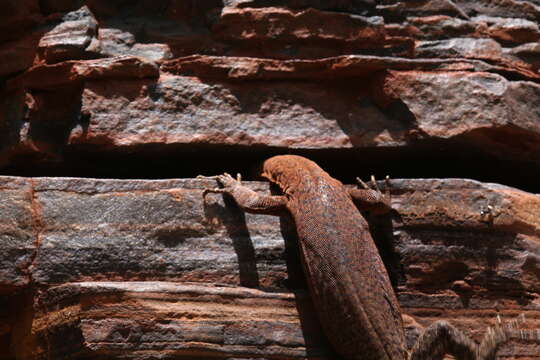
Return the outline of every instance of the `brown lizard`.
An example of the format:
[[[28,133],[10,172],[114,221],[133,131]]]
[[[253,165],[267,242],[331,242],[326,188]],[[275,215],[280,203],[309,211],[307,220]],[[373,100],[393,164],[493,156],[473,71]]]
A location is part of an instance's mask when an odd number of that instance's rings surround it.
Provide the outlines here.
[[[407,354],[401,311],[384,265],[369,231],[367,222],[356,208],[353,199],[359,208],[367,208],[379,212],[391,210],[389,195],[383,195],[372,178],[375,189],[370,189],[363,183],[364,189],[346,189],[340,181],[331,177],[314,162],[303,157],[292,155],[283,155],[270,158],[263,163],[260,175],[279,186],[284,194],[279,196],[264,196],[251,190],[227,174],[216,176],[217,181],[224,187],[204,191],[229,194],[246,212],[278,215],[284,211],[289,211],[294,220],[298,235],[302,261],[310,292],[324,331],[336,351],[346,359],[405,360],[442,359],[447,352],[459,359],[493,359],[499,345],[508,338],[508,331],[501,327],[488,331],[482,343],[478,345],[445,321],[439,321],[428,327],[412,350],[411,354]]]

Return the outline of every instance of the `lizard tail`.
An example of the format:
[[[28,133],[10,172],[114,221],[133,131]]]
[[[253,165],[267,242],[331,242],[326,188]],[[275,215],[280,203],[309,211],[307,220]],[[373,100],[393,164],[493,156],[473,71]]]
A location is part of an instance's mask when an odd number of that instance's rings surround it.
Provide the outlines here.
[[[484,337],[479,345],[478,345],[461,331],[445,321],[438,321],[429,326],[420,337],[413,348],[411,352],[410,360],[443,359],[445,354],[449,354],[460,360],[494,360],[497,352],[500,346],[515,336],[517,332],[522,339],[533,339],[540,340],[540,331],[526,330],[518,330],[517,328],[520,323],[524,322],[524,317],[522,314],[520,317],[504,324],[498,316],[495,328],[488,328]]]
[[[499,315],[497,318],[497,323],[495,327],[487,330],[482,341],[478,347],[477,358],[480,360],[490,360],[495,359],[495,356],[500,346],[512,338],[519,338],[525,340],[540,340],[540,330],[519,329],[519,325],[525,322],[525,317],[523,313],[518,317],[511,321],[503,323]]]

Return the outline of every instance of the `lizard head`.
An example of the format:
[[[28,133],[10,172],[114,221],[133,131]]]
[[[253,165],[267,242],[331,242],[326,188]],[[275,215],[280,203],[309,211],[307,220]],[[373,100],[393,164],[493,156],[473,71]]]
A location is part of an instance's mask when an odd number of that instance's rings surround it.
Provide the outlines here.
[[[322,177],[326,177],[330,178],[330,176],[314,162],[304,157],[295,155],[278,155],[265,160],[262,164],[259,170],[259,175],[273,183],[277,184],[285,194],[292,195],[294,190],[302,188],[304,183],[309,183],[309,182]]]

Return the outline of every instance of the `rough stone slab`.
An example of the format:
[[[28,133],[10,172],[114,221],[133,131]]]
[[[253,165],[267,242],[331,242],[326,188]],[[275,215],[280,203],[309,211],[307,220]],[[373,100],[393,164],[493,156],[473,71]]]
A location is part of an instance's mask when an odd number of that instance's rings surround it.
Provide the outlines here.
[[[442,58],[452,58],[450,57],[479,59],[492,60],[499,60],[502,56],[502,48],[499,43],[491,39],[459,38],[454,39],[431,41],[424,41],[418,42],[415,51],[418,57],[429,58],[437,57]]]
[[[427,1],[416,2],[410,1],[397,1],[381,2],[382,4],[377,4],[377,9],[385,15],[400,16],[418,16],[441,15],[445,15],[464,18],[468,18],[468,15],[458,6],[453,1],[447,0],[429,0]]]
[[[373,144],[381,141],[393,143],[402,141],[404,126],[400,122],[389,119],[367,99],[357,106],[354,93],[360,101],[363,97],[364,88],[345,88],[340,84],[328,84],[324,86],[310,82],[254,82],[247,84],[212,82],[202,82],[196,78],[169,75],[160,77],[158,82],[150,80],[141,81],[87,82],[82,95],[82,112],[88,114],[88,125],[84,128],[74,128],[68,140],[70,144],[113,144],[117,146],[130,146],[147,143],[180,144],[266,145],[298,148],[347,147]],[[342,113],[344,108],[350,109],[347,113]]]
[[[280,60],[243,57],[200,56],[195,55],[164,62],[160,70],[174,74],[207,78],[241,80],[287,80],[291,79],[312,80],[360,77],[367,77],[379,71],[386,70],[459,71],[470,71],[509,72],[528,79],[535,80],[540,79],[540,75],[526,69],[508,67],[504,65],[491,65],[483,61],[460,58],[456,59],[449,58],[437,59],[412,59],[393,57],[362,55],[354,55],[330,57],[314,60]]]
[[[292,10],[284,8],[239,8],[225,7],[221,13],[218,23],[213,26],[212,30],[216,38],[227,43],[235,44],[237,54],[239,48],[248,47],[256,47],[271,57],[279,57],[288,58],[292,55],[296,58],[318,58],[339,55],[346,53],[362,53],[370,50],[381,49],[386,45],[383,17],[365,17],[344,13],[320,11],[312,8],[305,10]]]
[[[133,79],[148,78],[154,78],[159,76],[158,68],[156,64],[136,57],[128,56],[115,57],[100,59],[80,61],[66,61],[51,65],[43,64],[35,65],[23,74],[11,79],[6,83],[9,89],[28,88],[36,90],[49,89],[64,86],[75,86],[80,82],[85,80],[129,78]]]
[[[209,194],[203,202],[202,189],[215,186],[212,180],[101,180],[66,178],[35,178],[30,182],[20,178],[3,177],[4,182],[17,189],[14,194],[10,187],[3,192],[13,198],[9,208],[16,204],[24,216],[8,212],[2,222],[6,226],[13,223],[11,216],[23,223],[13,230],[5,253],[32,253],[35,237],[39,248],[31,264],[24,262],[30,270],[17,276],[20,261],[15,258],[5,264],[2,285],[11,288],[26,285],[24,276],[30,276],[33,282],[45,285],[100,279],[117,280],[197,281],[278,289],[286,288],[286,280],[300,268],[286,268],[284,252],[287,244],[294,244],[294,232],[286,220],[271,216],[244,214],[220,195]],[[511,296],[531,296],[540,291],[537,270],[540,259],[540,227],[537,214],[540,209],[540,197],[510,188],[464,180],[396,180],[392,180],[393,204],[396,210],[393,225],[385,224],[375,238],[393,245],[382,252],[396,255],[387,265],[400,273],[408,289],[441,291],[459,280],[467,281],[481,299],[486,292],[515,291]],[[268,191],[268,184],[248,183],[256,191]],[[489,256],[494,257],[492,265],[487,267],[484,261]],[[451,267],[459,268],[461,272],[446,272]]]
[[[241,357],[262,358],[271,357],[303,359],[309,354],[328,359],[331,353],[315,318],[312,306],[305,294],[279,293],[269,293],[247,288],[156,282],[84,282],[64,285],[50,289],[40,297],[41,306],[34,320],[28,337],[22,336],[17,341],[36,344],[34,348],[23,349],[18,353],[20,359],[65,358],[112,356],[116,358],[146,359],[154,357],[177,358],[182,356],[232,358]],[[298,308],[304,313],[303,318],[299,319]],[[51,349],[53,353],[47,354],[47,349]]]
[[[17,341],[33,345],[18,351],[19,359],[76,358],[101,358],[105,356],[123,359],[177,358],[183,356],[198,358],[218,357],[227,359],[238,358],[265,358],[302,359],[315,357],[319,359],[335,359],[333,353],[321,332],[310,301],[305,293],[275,292],[270,293],[241,287],[157,282],[84,282],[67,284],[51,288],[41,294],[32,326],[26,333],[18,334]],[[443,316],[451,316],[453,324],[473,335],[477,339],[482,337],[488,324],[493,326],[497,320],[492,310],[488,312],[466,310],[445,313]],[[514,341],[502,347],[500,355],[518,355],[533,357],[537,355],[534,341]],[[423,326],[406,314],[404,318],[410,338],[414,339]],[[424,314],[413,314],[421,324],[428,324],[442,316],[424,310]],[[530,320],[523,327],[540,325],[534,318],[539,313],[529,311]],[[514,317],[513,312],[502,312],[502,318],[506,320]]]
[[[240,214],[229,213],[216,198],[209,196],[204,204],[202,194],[203,185],[216,186],[211,182],[189,180],[153,181],[110,181],[100,180],[36,179],[35,184],[35,196],[42,210],[40,237],[40,249],[32,269],[33,280],[40,283],[60,283],[73,280],[110,279],[144,279],[228,283],[267,287],[280,287],[286,276],[283,259],[277,258],[273,261],[263,260],[283,252],[284,246],[279,230],[279,218],[245,215],[246,224],[236,223]],[[256,262],[256,255],[263,261]]]
[[[2,248],[0,255],[0,293],[9,292],[28,285],[30,280],[29,269],[36,254],[37,239],[35,230],[37,217],[39,211],[33,198],[31,179],[20,178],[0,177],[0,192],[2,201],[0,203],[0,241]]]
[[[157,62],[173,58],[169,45],[160,43],[146,44],[137,43],[134,35],[130,32],[115,28],[99,28],[99,53],[107,57],[124,56],[133,56],[143,58],[152,62]]]
[[[540,245],[539,196],[496,184],[484,184],[468,180],[457,179],[447,180],[428,179],[424,180],[396,180],[392,182],[392,191],[401,195],[394,197],[393,205],[399,214],[399,221],[394,224],[394,239],[406,277],[407,288],[414,288],[420,292],[426,291],[432,294],[438,291],[454,298],[454,305],[442,302],[438,305],[434,302],[432,306],[448,309],[456,307],[486,308],[488,303],[495,306],[491,301],[471,294],[479,290],[478,294],[491,291],[508,300],[507,307],[517,307],[517,302],[510,306],[511,302],[522,296],[529,297],[528,306],[538,309],[537,294],[540,289],[538,285],[538,270]],[[417,307],[421,303],[401,298],[402,306]],[[468,298],[464,304],[463,295]],[[454,293],[448,292],[450,288]]]
[[[531,82],[509,81],[500,75],[485,73],[448,72],[435,74],[426,72],[392,72],[382,81],[381,90],[388,98],[402,102],[406,105],[418,127],[421,137],[474,137],[478,134],[487,134],[472,142],[479,144],[486,143],[485,148],[500,156],[511,155],[522,157],[530,152],[537,152],[540,132],[540,113],[537,107],[529,107],[530,100],[535,103],[540,100],[540,85]],[[503,139],[497,137],[498,129],[506,129],[516,136]],[[515,140],[520,142],[520,149],[512,145]],[[495,143],[499,145],[495,147],[490,147]],[[470,94],[464,98],[462,94]]]
[[[96,48],[98,41],[96,37],[98,24],[92,13],[86,5],[77,10],[68,13],[62,17],[61,22],[42,36],[39,42],[39,51],[42,58],[48,63],[54,63],[66,60],[82,59],[92,57],[88,52],[92,52],[92,48]]]
[[[521,18],[533,21],[538,21],[540,18],[540,5],[537,1],[509,0],[477,0],[473,1],[463,0],[453,0],[463,11],[472,16],[476,14],[480,14],[488,16],[508,18]]]
[[[532,43],[527,43],[513,48],[505,49],[505,53],[513,58],[527,63],[531,65],[533,69],[540,70],[540,42],[534,42]]]
[[[445,139],[467,135],[475,132],[496,132],[503,127],[519,130],[519,138],[489,142],[483,150],[508,156],[513,155],[523,158],[522,145],[515,146],[514,142],[521,138],[526,139],[527,152],[536,153],[540,151],[535,140],[540,134],[538,109],[526,105],[540,100],[539,86],[533,82],[510,81],[497,74],[457,72],[415,72],[393,72],[380,85],[383,95],[374,97],[381,107],[376,107],[364,89],[353,84],[319,84],[311,82],[251,82],[247,83],[203,81],[185,76],[162,76],[159,80],[99,82],[86,82],[82,97],[82,110],[89,118],[88,126],[72,128],[68,143],[125,146],[131,146],[149,143],[178,144],[264,145],[297,148],[339,148],[406,145],[413,134],[418,138]],[[409,123],[388,115],[380,110],[390,106],[393,101],[404,102],[414,118],[414,123]],[[475,94],[464,99],[462,93]]]
[[[362,15],[372,13],[375,7],[374,2],[370,0],[327,0],[323,1],[319,0],[296,0],[292,1],[284,0],[225,0],[224,3],[227,7],[246,8],[282,7],[296,9],[315,8],[313,9],[336,11]]]
[[[109,352],[141,359],[150,357],[161,351],[170,351],[173,357],[182,355],[235,357],[244,356],[303,358],[307,351],[303,341],[326,355],[320,341],[306,340],[320,337],[320,332],[303,321],[313,321],[313,311],[302,312],[288,286],[303,287],[294,233],[289,221],[277,217],[245,214],[218,194],[209,194],[203,202],[202,189],[215,186],[214,180],[109,180],[66,178],[25,178],[2,177],[0,191],[6,211],[0,212],[2,228],[12,229],[9,241],[5,241],[1,285],[5,292],[27,287],[28,281],[51,289],[36,294],[39,300],[28,300],[37,312],[29,332],[16,329],[19,358],[42,359],[45,349],[74,358],[93,355],[97,358]],[[397,288],[398,296],[405,313],[409,339],[414,339],[421,328],[438,319],[449,319],[479,340],[487,327],[495,321],[498,308],[504,318],[513,318],[524,312],[528,319],[527,328],[540,328],[540,274],[540,197],[508,187],[462,179],[391,180],[393,213],[390,217],[370,218],[371,230]],[[533,342],[511,342],[502,354],[534,357],[536,346]],[[246,182],[254,190],[269,193],[268,183]],[[191,282],[187,284],[158,283],[154,281]],[[39,349],[32,355],[25,353],[28,349]],[[93,281],[89,283],[64,284],[78,281]],[[12,332],[8,322],[5,332]]]
[[[482,22],[487,24],[487,32],[490,37],[501,42],[510,43],[524,43],[536,41],[540,38],[540,30],[537,21],[532,21],[523,19],[492,17],[483,15],[471,19],[476,22]]]

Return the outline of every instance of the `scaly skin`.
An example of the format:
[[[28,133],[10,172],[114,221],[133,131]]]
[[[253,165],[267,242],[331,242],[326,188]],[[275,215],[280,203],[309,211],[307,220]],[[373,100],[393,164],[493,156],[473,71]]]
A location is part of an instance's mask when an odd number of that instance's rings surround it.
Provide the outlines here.
[[[407,359],[402,321],[400,308],[385,268],[368,228],[367,222],[359,212],[352,200],[354,198],[356,205],[378,211],[390,210],[389,199],[378,190],[363,189],[347,190],[342,183],[331,177],[314,162],[300,156],[284,155],[270,158],[263,163],[261,175],[281,188],[283,196],[262,196],[243,186],[227,174],[216,177],[224,188],[208,190],[204,192],[228,193],[245,211],[275,215],[287,210],[293,217],[298,235],[302,261],[310,292],[324,331],[337,352],[347,360],[402,360]],[[479,346],[448,323],[440,321],[427,328],[410,356],[413,360],[440,359],[448,352],[460,359],[494,359],[497,347],[507,339],[507,333],[500,328],[490,332]]]

